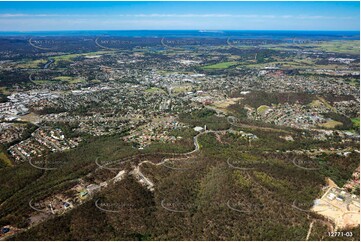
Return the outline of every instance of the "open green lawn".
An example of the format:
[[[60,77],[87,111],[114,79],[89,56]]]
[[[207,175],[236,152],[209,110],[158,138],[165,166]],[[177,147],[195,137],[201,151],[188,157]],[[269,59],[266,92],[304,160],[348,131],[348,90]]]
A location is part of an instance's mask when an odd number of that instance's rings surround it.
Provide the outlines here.
[[[238,64],[238,62],[233,61],[231,62],[223,62],[211,65],[204,66],[201,68],[206,69],[226,69],[230,67]]]
[[[270,107],[266,105],[262,105],[257,108],[257,113],[261,115],[264,115],[265,113]]]
[[[165,93],[165,91],[163,89],[155,87],[152,87],[146,90],[145,91],[145,92],[150,93]]]
[[[356,118],[352,118],[351,120],[355,128],[360,128],[360,118],[358,117]]]
[[[328,41],[322,42],[318,44],[312,44],[311,46],[317,49],[329,52],[343,53],[352,54],[359,54],[360,50],[360,41],[358,40],[354,40],[350,41]]]

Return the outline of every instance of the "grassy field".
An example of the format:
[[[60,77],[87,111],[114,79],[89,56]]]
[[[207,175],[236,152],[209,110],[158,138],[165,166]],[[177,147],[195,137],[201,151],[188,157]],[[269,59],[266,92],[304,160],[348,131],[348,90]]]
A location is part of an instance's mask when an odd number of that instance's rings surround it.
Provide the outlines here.
[[[319,100],[314,100],[308,105],[311,107],[316,107],[316,108],[321,106],[322,104],[323,103]]]
[[[211,65],[204,66],[201,68],[206,70],[209,69],[226,69],[230,67],[238,64],[238,62],[233,61],[231,62],[223,62]]]
[[[318,44],[311,45],[311,47],[313,47],[320,50],[330,52],[342,53],[353,54],[358,55],[360,51],[360,41],[358,40],[354,40],[352,41],[332,41],[322,42]]]
[[[275,61],[264,63],[256,63],[252,62],[244,63],[244,66],[246,66],[250,68],[264,68],[270,66],[280,65],[284,68],[291,68],[289,69],[296,68],[302,68],[300,69],[308,68],[313,65],[311,64],[313,63],[299,62],[295,61],[297,60],[278,60],[280,61]]]
[[[297,46],[304,47],[316,50],[339,53],[353,54],[358,55],[360,50],[360,41],[358,40],[352,40],[348,41],[326,41],[318,43],[293,44],[268,45],[263,46],[274,50],[294,50],[294,46],[296,45]]]
[[[280,61],[275,61],[264,63],[252,63],[248,62],[242,64],[241,66],[258,69],[265,68],[265,67],[278,65],[283,69],[339,69],[340,65],[335,64],[323,65],[317,65],[315,62],[311,61],[288,60],[287,60],[278,60]]]
[[[358,117],[356,118],[352,118],[351,120],[354,126],[354,127],[359,129],[360,127],[360,118]]]
[[[33,82],[36,84],[40,85],[45,84],[49,84],[53,82],[50,80],[34,80]]]
[[[257,113],[261,115],[264,115],[265,113],[270,107],[266,105],[262,105],[257,108]]]
[[[335,112],[336,112],[336,110],[329,102],[325,100],[325,98],[318,96],[317,95],[318,100],[322,102],[325,106]]]
[[[39,60],[29,60],[24,62],[17,65],[18,68],[27,69],[33,69],[40,68],[47,63],[47,60],[45,59],[41,59]]]
[[[0,87],[0,94],[9,95],[12,93],[5,87]]]
[[[60,61],[67,61],[71,62],[74,58],[85,56],[92,56],[106,54],[110,54],[115,52],[113,51],[96,51],[98,52],[93,52],[77,54],[69,54],[57,56],[51,57],[55,60],[55,64]]]
[[[85,81],[84,79],[76,78],[77,77],[63,76],[59,76],[53,79],[55,79],[56,80],[69,82],[67,83],[71,84],[80,83]]]
[[[222,101],[215,102],[212,104],[210,106],[227,113],[227,112],[231,111],[228,109],[230,105],[234,105],[242,98],[229,98]]]
[[[113,51],[96,51],[98,52],[93,52],[77,54],[68,54],[50,57],[53,59],[54,59],[56,65],[59,61],[65,61],[72,62],[74,58],[80,57],[83,56],[92,56],[106,54],[110,54],[115,52]],[[33,69],[42,68],[42,66],[46,64],[49,61],[46,59],[40,59],[38,60],[25,60],[17,65],[17,68],[26,69]]]
[[[29,113],[25,115],[21,116],[21,120],[27,122],[36,123],[41,121],[40,116],[32,112],[30,113]]]
[[[146,90],[145,91],[145,92],[150,93],[166,93],[163,89],[155,87],[152,87]]]
[[[182,86],[176,86],[172,88],[172,93],[182,93],[192,91],[193,88],[195,88],[191,85],[184,85]]]
[[[343,123],[337,121],[331,120],[329,121],[325,122],[327,123],[320,124],[320,126],[325,128],[332,129],[337,128],[335,127],[343,125]]]
[[[76,78],[78,77],[64,76],[59,76],[57,77],[56,77],[51,80],[34,80],[33,82],[39,85],[46,84],[56,83],[56,82],[60,81],[67,82],[69,84],[73,84],[80,83],[85,81],[84,79]]]

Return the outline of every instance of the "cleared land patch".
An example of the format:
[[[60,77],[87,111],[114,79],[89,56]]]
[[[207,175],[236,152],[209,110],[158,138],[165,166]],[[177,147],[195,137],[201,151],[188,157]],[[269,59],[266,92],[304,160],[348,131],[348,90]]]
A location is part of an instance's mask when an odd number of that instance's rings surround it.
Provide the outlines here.
[[[13,166],[12,162],[11,161],[4,152],[0,152],[0,162],[4,164],[6,165],[4,166]]]
[[[331,121],[327,121],[327,122],[319,125],[322,127],[332,129],[336,128],[338,126],[342,126],[343,124],[343,123],[333,120],[329,120]]]

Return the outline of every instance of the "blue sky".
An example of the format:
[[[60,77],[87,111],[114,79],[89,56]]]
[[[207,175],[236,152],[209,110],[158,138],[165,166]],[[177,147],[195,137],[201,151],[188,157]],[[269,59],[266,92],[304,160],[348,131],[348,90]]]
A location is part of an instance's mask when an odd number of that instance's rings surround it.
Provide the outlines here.
[[[360,2],[354,2],[0,2],[0,31],[29,31],[52,30],[186,30],[310,30],[360,30]]]

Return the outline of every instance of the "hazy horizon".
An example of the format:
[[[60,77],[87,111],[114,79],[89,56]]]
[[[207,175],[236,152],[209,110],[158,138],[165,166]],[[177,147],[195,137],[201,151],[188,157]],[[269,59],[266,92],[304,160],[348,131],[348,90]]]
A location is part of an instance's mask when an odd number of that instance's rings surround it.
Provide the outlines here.
[[[360,2],[350,2],[0,2],[0,31],[89,31],[106,30],[110,31],[133,30],[255,30],[279,31],[283,30],[316,31],[360,31]]]

